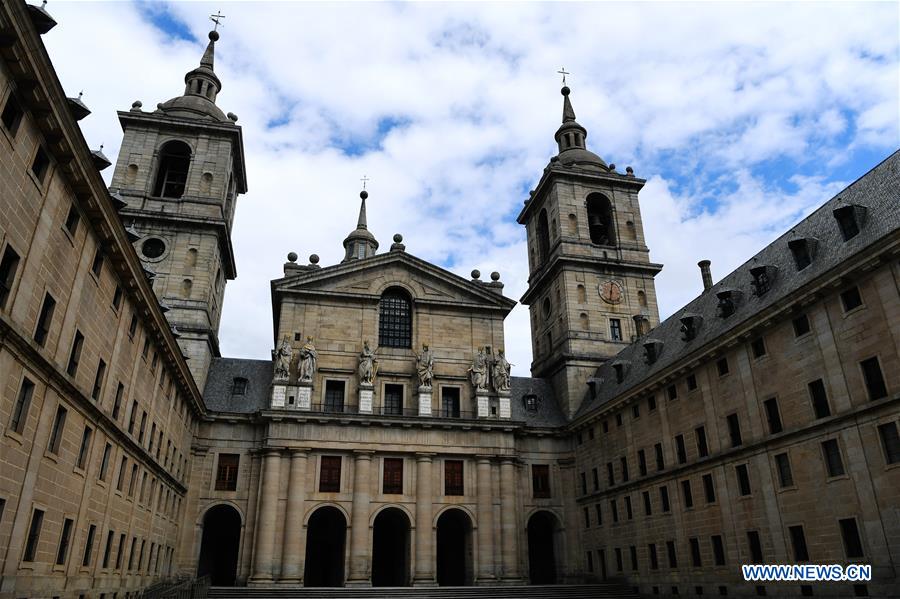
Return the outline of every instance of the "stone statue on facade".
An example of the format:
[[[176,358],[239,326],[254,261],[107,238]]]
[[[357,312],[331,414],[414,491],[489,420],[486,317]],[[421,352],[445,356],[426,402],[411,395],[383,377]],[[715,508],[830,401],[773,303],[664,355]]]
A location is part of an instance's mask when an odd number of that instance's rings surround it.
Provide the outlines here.
[[[371,350],[369,344],[368,340],[366,340],[362,351],[359,357],[358,373],[360,383],[370,385],[372,384],[377,373],[378,362],[375,356],[375,351]]]
[[[468,370],[471,382],[476,391],[482,391],[487,390],[488,380],[488,373],[487,360],[485,355],[484,348],[479,348],[473,360],[472,366]]]
[[[511,365],[506,359],[504,349],[498,350],[498,357],[493,361],[492,372],[493,384],[496,391],[501,392],[508,392],[510,389],[510,377]]]
[[[416,359],[416,366],[420,387],[432,387],[434,359],[433,353],[427,344],[423,344],[423,348],[421,353],[417,354]]]
[[[286,335],[282,341],[281,345],[273,352],[274,364],[274,380],[289,380],[290,366],[293,356],[293,349]]]
[[[307,337],[307,341],[299,350],[298,379],[302,382],[311,382],[316,372],[318,355],[314,345],[312,337]]]

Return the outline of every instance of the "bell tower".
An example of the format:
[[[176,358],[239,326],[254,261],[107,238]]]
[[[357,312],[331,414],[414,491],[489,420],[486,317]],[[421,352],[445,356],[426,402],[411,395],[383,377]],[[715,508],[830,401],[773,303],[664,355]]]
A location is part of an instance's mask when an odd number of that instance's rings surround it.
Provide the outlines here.
[[[589,384],[597,368],[635,338],[644,334],[659,323],[654,278],[663,265],[651,263],[644,237],[638,195],[646,180],[635,177],[630,166],[623,175],[586,147],[587,130],[577,122],[570,98],[570,89],[563,85],[563,121],[555,135],[559,152],[551,160],[516,220],[526,227],[529,264],[528,289],[520,300],[529,307],[533,349],[532,376],[550,379],[566,413],[571,417],[591,391]]]
[[[231,232],[237,196],[247,190],[242,134],[235,115],[223,113],[215,104],[222,85],[214,70],[214,53],[219,34],[213,30],[199,66],[186,74],[184,94],[157,105],[153,112],[143,110],[141,102],[135,102],[130,110],[118,113],[124,136],[111,185],[125,204],[120,211],[123,221],[136,235],[135,245],[161,304],[166,308],[169,321],[177,330],[182,351],[186,356],[197,385],[202,391],[212,357],[219,356],[218,330],[226,281],[236,278]]]

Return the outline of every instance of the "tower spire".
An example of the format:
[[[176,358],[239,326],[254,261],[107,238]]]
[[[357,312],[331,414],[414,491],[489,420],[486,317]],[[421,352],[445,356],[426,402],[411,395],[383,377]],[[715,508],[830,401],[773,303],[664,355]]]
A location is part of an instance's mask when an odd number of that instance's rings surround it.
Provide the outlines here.
[[[373,234],[367,230],[367,218],[366,201],[369,195],[364,188],[359,195],[361,200],[356,229],[350,232],[343,242],[345,250],[345,256],[341,263],[374,256],[379,245]],[[368,179],[364,178],[364,184]]]
[[[561,91],[563,103],[562,123],[555,135],[559,150],[558,160],[566,166],[572,166],[607,169],[607,164],[597,155],[587,150],[586,145],[587,130],[577,122],[570,96],[571,91],[564,81]]]

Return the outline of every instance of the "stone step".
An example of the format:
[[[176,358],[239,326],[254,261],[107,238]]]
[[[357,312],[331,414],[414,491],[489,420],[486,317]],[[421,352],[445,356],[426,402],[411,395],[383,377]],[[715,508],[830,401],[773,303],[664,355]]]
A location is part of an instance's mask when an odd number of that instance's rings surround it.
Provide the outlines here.
[[[285,587],[281,586],[261,587],[211,587],[208,595],[209,599],[262,598],[331,599],[382,599],[386,597],[408,599],[593,599],[597,598],[624,599],[637,597],[630,588],[615,584],[598,584],[594,585],[492,586],[448,587],[412,587],[343,588]]]

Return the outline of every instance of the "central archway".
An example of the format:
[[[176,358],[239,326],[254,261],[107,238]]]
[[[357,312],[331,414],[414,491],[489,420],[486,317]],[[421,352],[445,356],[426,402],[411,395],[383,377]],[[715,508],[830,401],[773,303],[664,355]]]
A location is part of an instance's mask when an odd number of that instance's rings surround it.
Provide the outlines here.
[[[555,515],[547,511],[538,511],[529,518],[527,530],[529,565],[529,579],[531,584],[536,585],[556,584],[558,580],[556,559],[557,549],[556,544],[561,535],[559,522]]]
[[[238,556],[241,534],[241,517],[239,513],[232,505],[220,504],[209,509],[204,516],[200,553],[198,563],[197,574],[198,578],[209,574],[212,586],[233,586],[236,579]]]
[[[378,587],[393,587],[408,586],[409,582],[410,544],[410,523],[408,517],[400,508],[386,508],[375,517],[373,528],[372,570],[372,585]]]
[[[473,580],[472,559],[472,523],[470,518],[462,509],[447,509],[439,518],[437,522],[437,581],[440,586],[462,586],[471,585]]]
[[[344,585],[344,562],[346,530],[347,525],[345,515],[338,509],[331,506],[323,506],[314,511],[308,520],[305,560],[304,585],[310,587],[339,587]]]

